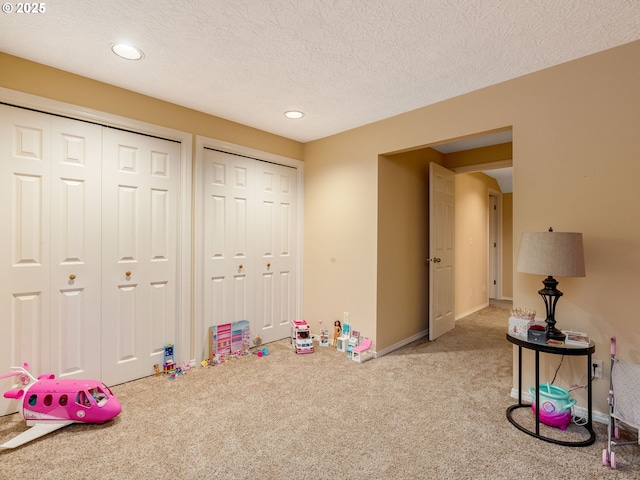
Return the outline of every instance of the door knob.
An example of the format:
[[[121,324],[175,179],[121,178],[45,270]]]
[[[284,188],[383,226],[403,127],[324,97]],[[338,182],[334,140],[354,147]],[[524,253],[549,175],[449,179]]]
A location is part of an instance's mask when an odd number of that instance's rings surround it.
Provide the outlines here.
[[[267,263],[266,267],[267,265],[267,268],[269,268],[271,267],[271,263]]]
[[[74,280],[76,279],[76,275],[72,274],[70,275],[69,276],[69,280],[73,281]]]
[[[242,269],[243,267],[243,266],[241,263],[239,266],[239,269]]]
[[[126,277],[130,277],[131,275],[131,271],[126,271],[125,274]]]
[[[435,263],[440,263],[441,261],[441,259],[437,257],[432,258],[434,259],[428,259],[427,261]]]

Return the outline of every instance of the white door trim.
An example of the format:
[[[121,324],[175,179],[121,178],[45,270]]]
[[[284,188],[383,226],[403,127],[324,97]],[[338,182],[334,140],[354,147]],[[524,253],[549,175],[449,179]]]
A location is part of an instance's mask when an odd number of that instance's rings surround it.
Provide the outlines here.
[[[179,288],[177,312],[180,328],[174,343],[179,346],[176,352],[177,359],[185,360],[193,358],[192,352],[191,331],[193,322],[191,302],[192,266],[191,268],[192,233],[192,133],[173,129],[107,113],[30,94],[0,87],[0,101],[15,106],[34,109],[42,112],[127,130],[136,133],[151,135],[181,143],[180,165],[181,163],[180,180],[181,195],[180,202],[179,250],[178,274]],[[191,351],[180,351],[181,345],[188,345]]]
[[[197,261],[204,256],[204,247],[203,243],[204,235],[204,202],[203,187],[199,180],[204,178],[204,148],[210,148],[233,154],[241,155],[255,159],[292,167],[298,169],[297,182],[297,200],[298,204],[297,213],[297,222],[299,231],[297,249],[299,260],[296,264],[296,273],[297,283],[295,316],[299,319],[302,313],[303,297],[303,234],[304,230],[303,226],[304,194],[303,189],[304,163],[299,160],[203,136],[196,136],[194,193],[195,201],[194,224],[194,277],[194,316],[192,332],[194,349],[192,353],[199,355],[204,350],[206,339],[196,336],[196,331],[200,335],[204,325],[204,315],[202,299],[204,295],[203,273],[203,262]]]

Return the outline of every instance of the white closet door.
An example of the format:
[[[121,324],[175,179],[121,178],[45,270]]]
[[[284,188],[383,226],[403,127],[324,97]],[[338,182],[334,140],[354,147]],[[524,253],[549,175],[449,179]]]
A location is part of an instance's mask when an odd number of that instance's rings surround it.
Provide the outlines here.
[[[296,296],[297,224],[297,169],[260,161],[256,161],[257,193],[257,230],[255,246],[258,253],[256,298],[257,304],[255,318],[252,327],[255,334],[260,336],[265,343],[287,337],[290,333],[290,322],[295,316],[297,300]]]
[[[51,327],[50,334],[52,369],[59,377],[92,378],[101,379],[101,231],[101,127],[93,124],[51,116],[53,127],[52,135],[51,216]]]
[[[295,316],[297,301],[296,269],[298,228],[297,221],[297,169],[208,149],[203,153],[204,189],[204,208],[203,223],[204,239],[203,338],[207,338],[208,326],[243,320],[249,320],[252,340],[259,335],[265,344],[286,337],[290,334],[290,322]]]
[[[51,121],[49,117],[25,110],[0,105],[0,220],[3,226],[0,238],[0,323],[1,327],[0,372],[9,373],[9,366],[19,366],[28,361],[32,371],[38,374],[50,369],[49,347],[51,290],[50,285],[50,246]],[[0,397],[0,414],[12,413],[16,404]],[[1,387],[9,389],[14,383],[13,379],[0,380]]]
[[[0,371],[5,374],[10,367],[28,363],[34,374],[53,373],[59,376],[100,376],[99,334],[100,310],[100,219],[100,127],[7,106],[0,106],[0,221],[4,225],[0,241],[0,326],[3,333],[0,343]],[[12,413],[16,403],[0,398],[0,414]],[[10,387],[13,379],[4,379],[1,387]]]
[[[178,323],[177,312],[178,207],[180,188],[180,143],[104,128],[103,133],[103,325],[103,378],[109,384],[117,384],[152,374],[154,364],[163,364],[163,346],[176,341]]]
[[[255,239],[255,172],[254,161],[240,156],[204,149],[204,292],[204,323],[201,338],[208,339],[208,326],[230,323],[241,320],[251,320],[254,315],[254,302],[255,257],[253,252]],[[208,350],[201,353],[206,358]],[[208,349],[208,344],[204,341],[204,348]]]

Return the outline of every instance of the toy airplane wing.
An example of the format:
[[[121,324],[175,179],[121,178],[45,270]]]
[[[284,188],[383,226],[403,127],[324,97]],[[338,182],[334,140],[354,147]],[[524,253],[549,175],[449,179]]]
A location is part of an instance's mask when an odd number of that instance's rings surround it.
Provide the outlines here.
[[[72,421],[62,421],[58,422],[49,422],[45,424],[37,424],[5,443],[0,445],[0,449],[9,449],[17,447],[68,425],[75,423]]]

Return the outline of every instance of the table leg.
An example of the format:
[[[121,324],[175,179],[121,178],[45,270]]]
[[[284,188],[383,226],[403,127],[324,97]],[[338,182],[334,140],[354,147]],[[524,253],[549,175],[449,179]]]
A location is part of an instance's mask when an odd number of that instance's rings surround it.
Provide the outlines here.
[[[518,345],[518,404],[522,406],[522,347]]]
[[[587,429],[591,431],[592,429],[592,374],[591,376],[592,370],[592,354],[588,353],[587,363],[588,373],[588,384],[587,388],[588,402],[588,412]]]
[[[539,352],[537,349],[535,352],[535,393],[536,391],[535,399],[536,411],[535,415],[536,431],[536,435],[540,435],[540,391],[539,393],[540,388],[539,373]]]

